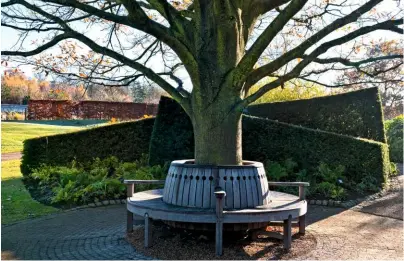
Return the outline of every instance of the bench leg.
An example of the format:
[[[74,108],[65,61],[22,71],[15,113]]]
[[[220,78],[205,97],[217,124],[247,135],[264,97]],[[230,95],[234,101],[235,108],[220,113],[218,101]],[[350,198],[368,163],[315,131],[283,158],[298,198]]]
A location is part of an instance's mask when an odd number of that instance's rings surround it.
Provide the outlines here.
[[[144,241],[145,247],[146,248],[150,247],[152,244],[152,220],[146,212],[145,217],[145,223],[144,228],[145,226],[145,232],[144,230],[145,237]]]
[[[288,250],[291,248],[291,238],[292,230],[291,232],[292,218],[290,214],[288,218],[289,219],[284,220],[283,231],[283,237],[284,247],[287,251]]]
[[[306,215],[302,215],[304,216],[300,216],[299,219],[299,234],[304,235],[305,235],[306,219]]]
[[[216,246],[216,254],[217,256],[221,256],[223,253],[223,223],[219,221],[220,222],[216,222],[216,240],[215,238]]]
[[[133,230],[133,213],[127,210],[127,232],[132,232]]]

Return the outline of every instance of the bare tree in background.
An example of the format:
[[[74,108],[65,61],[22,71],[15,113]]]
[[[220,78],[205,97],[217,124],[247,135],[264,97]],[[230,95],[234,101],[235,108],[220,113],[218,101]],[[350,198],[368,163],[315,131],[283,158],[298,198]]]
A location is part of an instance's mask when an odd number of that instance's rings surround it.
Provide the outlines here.
[[[162,95],[167,95],[164,91],[160,89],[152,83],[141,83],[135,82],[131,87],[132,97],[133,95],[133,101],[137,103],[152,103],[157,104],[159,101]]]
[[[367,0],[196,0],[148,0],[144,1],[128,0],[104,1],[82,0],[57,0],[37,1],[9,0],[2,3],[2,26],[20,31],[20,38],[14,49],[1,51],[7,60],[25,64],[30,64],[47,73],[52,73],[71,79],[108,86],[127,86],[137,81],[150,80],[158,85],[178,102],[190,117],[194,130],[196,162],[202,164],[241,164],[242,159],[241,142],[241,116],[243,109],[269,91],[282,86],[287,82],[299,79],[325,85],[318,76],[331,71],[338,72],[364,65],[370,65],[381,60],[401,60],[402,52],[370,57],[351,54],[359,48],[365,48],[366,36],[375,31],[402,34],[402,14],[397,1]],[[248,95],[248,91],[254,84],[267,77],[274,79]],[[383,1],[391,4],[389,10],[378,9]],[[183,86],[186,78],[190,79],[192,86]],[[26,50],[27,42],[32,45]]]
[[[346,86],[342,90],[356,90],[364,88],[377,87],[379,88],[384,109],[384,116],[387,120],[393,118],[403,113],[404,83],[404,78],[402,60],[396,59],[387,59],[355,67],[349,70],[345,70],[341,76],[337,78],[336,85]],[[379,43],[370,42],[365,55],[370,59],[373,57],[379,57],[385,55],[391,55],[395,53],[400,53],[403,49],[402,42],[393,40]],[[356,84],[361,81],[366,81],[369,83],[360,84]]]

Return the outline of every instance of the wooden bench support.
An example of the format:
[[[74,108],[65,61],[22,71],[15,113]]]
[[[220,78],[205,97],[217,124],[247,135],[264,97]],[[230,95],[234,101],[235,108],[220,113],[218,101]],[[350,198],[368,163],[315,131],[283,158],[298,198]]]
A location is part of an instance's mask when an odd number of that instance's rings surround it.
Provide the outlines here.
[[[144,240],[145,248],[151,247],[152,245],[152,220],[146,212],[145,217],[145,223],[144,227],[145,231],[144,232],[145,238]]]
[[[216,243],[216,255],[220,257],[223,253],[223,199],[227,193],[224,191],[220,189],[222,188],[218,188],[218,190],[214,192],[216,197],[216,237],[215,241]]]
[[[292,217],[293,216],[289,215],[288,219],[284,220],[283,233],[284,231],[283,236],[284,247],[287,251],[288,250],[291,248],[291,242],[292,230],[291,232],[292,225],[291,227],[292,221]]]
[[[133,232],[133,213],[129,211],[127,211],[127,231],[128,233]]]
[[[128,207],[128,200],[132,197],[136,190],[136,184],[152,184],[159,185],[164,184],[165,180],[125,180],[124,183],[126,185],[127,191],[127,200],[126,204]],[[132,212],[128,211],[127,212],[127,232],[133,232],[133,228],[134,222],[133,217],[134,219],[134,215]]]
[[[305,182],[269,182],[267,183],[271,186],[298,186],[299,190],[299,199],[303,201],[304,200],[305,200],[306,189],[305,188],[309,186],[309,183]],[[305,235],[306,220],[306,216],[304,215],[298,217],[299,234],[304,235]],[[284,222],[284,229],[285,227],[285,220]]]
[[[305,235],[306,221],[306,215],[303,215],[298,218],[299,220],[298,225],[299,223],[299,234],[304,235]]]
[[[133,232],[133,213],[129,211],[127,211],[127,232]],[[135,189],[135,185],[133,184],[126,184],[127,186],[127,199],[131,197],[132,197],[133,193],[134,195]]]

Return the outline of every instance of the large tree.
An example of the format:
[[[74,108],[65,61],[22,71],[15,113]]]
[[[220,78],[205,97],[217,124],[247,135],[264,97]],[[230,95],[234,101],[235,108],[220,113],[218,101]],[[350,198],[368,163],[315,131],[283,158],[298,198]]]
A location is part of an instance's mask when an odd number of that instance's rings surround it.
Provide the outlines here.
[[[241,141],[241,116],[243,109],[269,91],[297,78],[309,80],[312,75],[316,76],[331,70],[337,71],[387,59],[401,59],[401,52],[364,59],[357,57],[352,61],[350,54],[366,41],[365,36],[375,31],[385,31],[401,34],[402,17],[397,1],[390,1],[379,10],[382,0],[215,0],[148,0],[144,1],[128,0],[103,1],[87,0],[49,0],[37,1],[9,0],[2,3],[2,26],[11,28],[20,32],[19,44],[12,50],[2,51],[10,60],[27,63],[67,78],[78,78],[89,83],[97,82],[106,85],[128,85],[139,80],[150,80],[157,84],[175,99],[184,109],[191,119],[194,130],[196,163],[205,164],[240,164],[242,160]],[[267,76],[272,80],[263,85],[254,93],[248,94],[249,88]],[[53,49],[57,45],[60,55],[44,54],[49,49]],[[33,48],[25,49],[24,41],[32,41]],[[82,43],[91,50],[84,54],[80,49]],[[184,86],[184,78],[189,78],[191,86]],[[32,34],[40,40],[32,40]],[[388,4],[393,5],[386,10]]]

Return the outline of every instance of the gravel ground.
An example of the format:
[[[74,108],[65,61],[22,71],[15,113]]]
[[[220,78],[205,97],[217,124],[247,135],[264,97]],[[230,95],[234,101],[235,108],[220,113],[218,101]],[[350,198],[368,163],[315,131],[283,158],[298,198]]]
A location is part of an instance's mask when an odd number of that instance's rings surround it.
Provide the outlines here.
[[[178,231],[167,232],[162,226],[154,226],[154,239],[152,247],[144,249],[144,234],[143,227],[139,227],[132,233],[127,236],[129,242],[143,255],[150,256],[153,258],[165,260],[257,260],[292,259],[297,256],[308,253],[316,247],[316,240],[312,234],[308,233],[304,236],[297,235],[297,229],[293,229],[294,234],[292,248],[290,252],[285,252],[282,241],[276,239],[261,237],[253,241],[249,239],[244,239],[236,234],[225,234],[223,249],[223,256],[219,257],[215,256],[215,249],[214,234],[205,233],[201,234]]]

